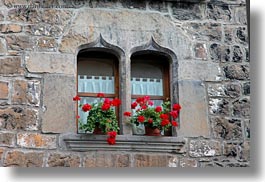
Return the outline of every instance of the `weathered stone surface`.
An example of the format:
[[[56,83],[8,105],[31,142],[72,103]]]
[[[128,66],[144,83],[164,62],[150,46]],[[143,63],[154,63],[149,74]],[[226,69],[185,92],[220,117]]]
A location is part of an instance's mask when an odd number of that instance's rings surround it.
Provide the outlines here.
[[[231,25],[224,25],[224,41],[225,43],[230,45],[234,43],[234,34],[235,28],[230,26]]]
[[[239,7],[235,8],[235,14],[234,19],[235,17],[235,22],[241,25],[247,25],[247,13],[246,8],[244,5],[243,7]]]
[[[120,0],[120,4],[121,3],[123,7],[131,9],[139,9],[143,10],[146,9],[146,2],[144,1],[126,0],[122,0],[122,1]]]
[[[118,8],[123,6],[119,3],[117,2],[120,0],[92,0],[89,2],[89,6],[93,8]]]
[[[6,42],[4,38],[0,38],[0,55],[4,55],[7,51]]]
[[[72,154],[56,153],[51,153],[48,158],[47,165],[47,167],[81,167],[80,157],[77,155]]]
[[[242,61],[244,58],[244,56],[242,48],[238,46],[233,46],[233,50],[232,61],[235,62],[242,62]]]
[[[191,140],[190,143],[190,148],[189,155],[192,157],[204,157],[217,156],[221,155],[221,143],[218,141],[210,140],[212,141],[204,140]]]
[[[45,9],[41,15],[42,15],[42,21],[43,23],[47,23],[53,25],[67,25],[71,18],[72,18],[73,14],[73,12],[69,10],[65,10],[51,9]]]
[[[11,74],[22,74],[23,72],[23,70],[21,64],[21,58],[19,57],[7,57],[5,58],[0,58],[0,74],[6,75]]]
[[[213,117],[212,119],[211,117],[211,122],[213,125],[213,133],[215,138],[220,138],[228,140],[238,139],[242,139],[242,125],[240,120],[234,119],[228,119],[221,117]]]
[[[11,147],[15,145],[15,135],[14,133],[4,132],[0,132],[0,146],[6,146]]]
[[[6,82],[0,81],[0,99],[7,99],[8,98],[9,90],[9,82]]]
[[[0,127],[1,129],[12,130],[37,130],[38,128],[38,122],[39,118],[38,115],[38,111],[34,109],[26,109],[19,107],[13,107],[11,108],[1,108],[0,111]]]
[[[147,4],[148,9],[149,9],[153,11],[157,11],[165,13],[168,12],[167,4],[164,2],[153,1],[149,1]]]
[[[247,45],[248,43],[248,37],[247,28],[245,27],[239,27],[235,29],[234,32],[235,38],[235,42],[240,43],[244,45]]]
[[[21,80],[15,80],[13,84],[13,91],[12,98],[12,102],[16,104],[26,104],[39,106],[40,102],[40,81],[34,80],[29,81]]]
[[[75,64],[76,66],[76,59],[73,55],[69,54],[47,53],[31,53],[26,55],[26,68],[27,68],[29,72],[36,73],[56,73],[69,74],[74,75],[76,71]]]
[[[215,61],[221,61],[222,54],[223,52],[222,53],[222,48],[220,44],[219,44],[214,43],[210,45],[210,49],[209,49],[210,51],[209,52],[211,56],[211,59]]]
[[[233,107],[233,115],[239,117],[248,117],[246,118],[250,117],[250,99],[248,98],[244,98],[239,100],[238,100],[232,103]]]
[[[227,99],[219,98],[210,98],[209,101],[209,110],[211,114],[218,115],[229,115],[230,113],[229,105],[229,101]]]
[[[241,80],[248,80],[250,77],[250,70],[248,65],[229,65],[224,67],[225,76],[230,79]]]
[[[245,162],[250,161],[250,147],[249,142],[240,142],[242,143],[236,142],[224,142],[224,154],[226,158],[223,159],[224,162]]]
[[[246,164],[242,163],[229,163],[224,166],[226,167],[250,167],[249,163],[244,163]]]
[[[225,167],[225,164],[223,164],[219,162],[201,162],[200,165],[200,167],[205,167],[203,168],[212,167]]]
[[[39,36],[58,37],[61,36],[63,33],[63,28],[65,27],[56,25],[43,24],[39,24],[37,25],[29,25],[25,27],[25,31],[30,34],[32,35]]]
[[[206,97],[206,92],[205,85],[200,81],[180,81],[179,84],[179,102],[183,109],[181,110],[180,121],[181,121],[180,126],[180,130],[178,131],[178,135],[181,136],[190,136],[194,137],[199,136],[205,136],[205,137],[209,136],[209,133],[210,129],[208,123],[208,117]],[[192,113],[194,114],[189,114]]]
[[[219,63],[212,63],[200,61],[201,62],[187,61],[182,61],[184,62],[179,62],[179,80],[195,80],[214,81],[219,81],[223,79],[223,74],[221,71]]]
[[[6,155],[5,159],[4,160],[4,164],[2,164],[6,167],[43,167],[44,153],[40,152],[31,152],[13,151],[9,151]]]
[[[222,35],[222,33],[221,24],[217,23],[186,23],[188,24],[184,24],[183,28],[190,34],[193,39],[195,39],[203,41],[221,41]]]
[[[56,147],[56,136],[54,135],[47,135],[36,133],[18,133],[17,136],[17,145],[21,147],[30,148],[48,149],[55,149]]]
[[[74,53],[77,47],[81,46],[80,45],[88,43],[88,38],[84,35],[74,33],[70,33],[68,34],[62,38],[59,49],[60,52]]]
[[[243,84],[243,94],[246,95],[250,95],[250,82],[247,82]]]
[[[84,167],[131,167],[130,158],[131,157],[127,154],[101,153],[91,153],[84,156]]]
[[[134,162],[133,167],[177,167],[177,164],[178,158],[173,156],[165,155],[153,155],[141,154],[137,154],[135,155],[134,156]]]
[[[203,18],[204,17],[205,5],[201,4],[191,3],[187,3],[181,2],[183,3],[173,3],[171,9],[172,7],[172,13],[173,17],[177,19],[178,20],[198,20]]]
[[[1,33],[18,33],[22,31],[22,27],[21,25],[13,24],[0,24],[0,29]]]
[[[11,9],[8,11],[7,20],[13,22],[18,22],[25,23],[23,22],[36,23],[41,22],[41,11],[37,11],[37,9],[19,8],[14,8],[16,9]]]
[[[246,120],[244,123],[244,127],[245,137],[248,139],[250,139],[250,120]]]
[[[5,150],[4,148],[0,148],[0,164],[1,168],[3,166],[1,164],[3,163],[1,163],[3,154]]]
[[[216,5],[212,3],[208,3],[207,5],[207,9],[206,14],[207,12],[207,18],[215,20],[218,20],[230,22],[232,17],[231,11],[230,8],[227,4],[217,5]]]
[[[196,160],[187,158],[183,158],[181,159],[180,160],[180,167],[198,167],[198,162]]]
[[[7,37],[6,35],[6,40],[8,49],[11,50],[17,51],[28,50],[33,50],[34,48],[34,43],[32,39],[30,38],[32,37],[21,35],[8,35]]]
[[[72,132],[76,132],[75,115],[75,105],[72,100],[76,93],[75,77],[66,76],[62,75],[48,75],[44,75],[43,105],[42,124],[42,131],[46,133],[55,133]]]
[[[56,40],[57,39],[51,38],[43,37],[37,40],[37,47],[38,51],[43,52],[55,52],[57,50],[58,44]]]
[[[198,59],[206,60],[207,58],[207,52],[206,45],[202,43],[199,43],[195,44],[194,53],[195,51],[195,58],[200,58]]]
[[[226,97],[235,98],[240,96],[241,94],[241,87],[239,83],[209,83],[208,86],[208,95],[211,97]],[[214,100],[213,101],[214,103]]]

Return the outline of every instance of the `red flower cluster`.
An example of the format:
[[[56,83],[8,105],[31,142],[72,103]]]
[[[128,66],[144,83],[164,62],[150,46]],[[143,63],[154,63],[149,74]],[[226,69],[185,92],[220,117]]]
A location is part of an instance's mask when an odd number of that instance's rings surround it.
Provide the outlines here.
[[[131,112],[124,112],[124,116],[130,117],[131,116]]]
[[[82,99],[80,97],[76,95],[77,96],[73,97],[73,101],[80,101]]]
[[[115,99],[111,100],[107,98],[106,97],[101,108],[103,111],[106,111],[110,109],[112,107],[110,106],[114,106],[117,107],[121,105],[121,101],[117,98],[113,98]]]
[[[92,106],[88,104],[84,104],[82,107],[82,109],[85,113],[86,112],[92,109]]]
[[[98,93],[97,96],[98,97],[102,98],[105,97],[104,93]]]
[[[138,118],[137,118],[140,123],[141,121],[141,123],[145,121],[145,117],[143,116],[138,116]]]
[[[116,137],[117,133],[114,131],[110,131],[112,132],[108,132],[109,137],[108,137],[107,141],[109,144],[110,145],[114,145],[116,142]]]

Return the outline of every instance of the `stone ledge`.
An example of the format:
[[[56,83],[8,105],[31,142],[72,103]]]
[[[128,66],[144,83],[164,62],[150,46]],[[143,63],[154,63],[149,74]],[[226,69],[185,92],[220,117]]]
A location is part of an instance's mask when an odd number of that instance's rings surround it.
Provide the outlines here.
[[[116,145],[109,145],[106,140],[108,135],[103,135],[81,134],[66,134],[62,136],[60,136],[60,143],[60,147],[65,150],[78,151],[119,151],[142,152],[159,152],[177,154],[181,154],[186,153],[186,143],[187,143],[185,139],[181,137],[158,137],[146,136],[118,135],[116,138]]]

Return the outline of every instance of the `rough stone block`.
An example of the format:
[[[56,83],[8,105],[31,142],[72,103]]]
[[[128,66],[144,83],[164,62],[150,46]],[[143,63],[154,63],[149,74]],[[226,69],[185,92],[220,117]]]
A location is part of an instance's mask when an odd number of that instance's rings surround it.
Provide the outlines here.
[[[43,105],[44,109],[42,115],[42,131],[46,133],[57,133],[72,132],[76,132],[75,109],[75,103],[71,100],[76,94],[75,77],[66,76],[62,75],[48,75],[48,74],[44,76]]]
[[[178,161],[177,157],[175,157],[167,155],[153,155],[141,154],[138,154],[134,155],[134,166],[132,167],[177,167],[177,161]]]
[[[231,82],[229,83],[208,83],[208,95],[211,97],[223,97],[236,98],[240,96],[241,94],[241,87],[239,83],[235,83]]]
[[[248,45],[248,36],[247,27],[239,27],[235,29],[234,32],[235,42],[238,43],[245,45]]]
[[[148,9],[149,9],[153,11],[157,11],[165,13],[169,11],[168,10],[166,2],[151,1],[150,0],[147,4]]]
[[[250,120],[246,120],[244,126],[245,137],[248,139],[250,139]]]
[[[235,62],[242,62],[244,58],[244,56],[243,49],[239,46],[233,46],[232,57],[232,61]]]
[[[215,20],[217,20],[229,22],[231,21],[232,17],[233,16],[231,11],[229,5],[225,4],[220,5],[216,5],[212,3],[208,3],[207,6],[206,15],[207,13],[207,18]]]
[[[215,141],[211,140],[212,141],[204,140],[191,140],[190,143],[190,148],[189,155],[192,157],[204,157],[208,156],[209,157],[213,156],[217,156],[221,155],[221,143],[219,141]]]
[[[34,25],[29,25],[25,27],[25,32],[26,32],[31,35],[37,36],[41,36],[54,37],[56,38],[61,36],[63,33],[63,26],[56,25],[40,24],[36,24]]]
[[[127,154],[120,154],[102,153],[91,153],[84,156],[84,167],[131,167],[130,160],[130,156]]]
[[[181,159],[180,160],[180,167],[198,167],[198,163],[197,160],[187,158],[183,158]]]
[[[51,153],[48,158],[47,165],[47,167],[76,167],[80,167],[81,162],[80,161],[80,157],[78,155],[61,153]]]
[[[236,100],[236,101],[232,103],[233,107],[233,115],[238,117],[242,117],[249,118],[250,116],[250,98],[241,98],[243,99]]]
[[[177,19],[178,20],[199,20],[203,18],[204,16],[205,6],[204,4],[190,3],[180,2],[182,3],[173,3],[171,9],[172,7],[172,13],[173,17]]]
[[[249,80],[250,78],[250,69],[248,65],[229,65],[224,67],[225,76],[230,79],[235,80]]]
[[[11,108],[0,108],[0,129],[13,130],[38,130],[38,125],[39,127],[38,120],[39,120],[38,111],[34,109],[32,109],[26,108],[26,109],[19,107],[13,107]]]
[[[8,86],[9,88],[9,82],[6,82],[0,81],[0,99],[8,99],[9,90]]]
[[[43,167],[44,153],[42,152],[26,152],[18,151],[14,150],[16,151],[9,151],[4,159],[3,166],[8,167]]]
[[[20,80],[15,80],[13,83],[13,87],[12,102],[16,104],[23,104],[34,105],[39,106],[40,102],[40,81],[34,80],[30,81]]]
[[[6,46],[6,42],[4,38],[0,38],[0,55],[2,55],[6,54],[7,50]]]
[[[21,58],[19,57],[9,57],[5,58],[0,58],[0,74],[6,75],[13,74],[17,74],[21,75],[23,73],[23,69],[21,65]]]
[[[0,146],[2,146],[13,147],[15,144],[15,135],[14,133],[4,132],[0,132]]]
[[[19,147],[31,148],[48,149],[55,149],[56,147],[56,136],[54,135],[47,135],[35,133],[18,133],[17,136],[17,145],[21,146]]]
[[[51,38],[43,37],[38,39],[36,45],[37,43],[37,47],[38,51],[43,52],[55,52],[57,50],[58,44],[56,40],[57,39]]]
[[[32,38],[30,36],[20,35],[10,35],[6,36],[6,41],[8,49],[9,50],[17,51],[21,51],[28,50],[29,51],[34,49],[34,44]]]
[[[221,24],[219,23],[187,23],[182,26],[193,39],[204,41],[216,41],[220,42],[222,39],[222,31]]]
[[[203,60],[207,60],[207,52],[206,45],[202,43],[198,43],[196,44],[195,45],[194,51],[195,53],[195,58],[201,59]]]
[[[235,10],[235,14],[234,19],[235,17],[235,22],[241,25],[247,25],[247,15],[246,6],[242,6],[244,7],[236,7]]]
[[[209,101],[209,110],[211,114],[216,115],[222,115],[229,116],[230,112],[229,105],[229,100],[221,98],[210,98]]]
[[[200,81],[180,81],[179,84],[179,100],[181,107],[182,105],[182,109],[180,112],[180,128],[178,132],[179,137],[180,136],[193,136],[191,137],[203,136],[208,137],[210,132],[210,128],[208,124],[208,111],[206,97],[206,92],[205,85]]]
[[[1,33],[18,33],[22,31],[22,27],[21,25],[13,24],[2,24],[1,23],[0,28]]]
[[[30,53],[26,55],[26,68],[27,68],[29,72],[36,73],[56,73],[69,74],[74,75],[76,71],[75,67],[76,63],[75,62],[76,60],[73,55],[69,54],[61,54],[43,53]]]
[[[242,139],[242,125],[240,120],[236,119],[228,119],[221,117],[213,117],[212,119],[211,117],[211,122],[213,125],[213,133],[215,138],[221,138],[227,140],[231,140]]]

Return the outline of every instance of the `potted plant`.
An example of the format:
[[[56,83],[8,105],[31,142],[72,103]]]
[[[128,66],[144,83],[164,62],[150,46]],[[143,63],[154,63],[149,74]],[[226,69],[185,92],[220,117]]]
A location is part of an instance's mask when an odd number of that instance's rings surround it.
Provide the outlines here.
[[[108,134],[109,136],[108,140],[107,140],[109,144],[115,144],[115,140],[117,133],[119,129],[118,123],[114,108],[121,106],[121,102],[117,97],[112,100],[108,98],[103,98],[105,97],[103,93],[98,93],[96,96],[100,98],[99,101],[91,104],[85,103],[87,104],[79,104],[80,109],[81,108],[82,112],[87,112],[88,114],[86,118],[86,122],[84,123],[80,121],[80,117],[78,115],[79,121],[79,128],[85,131],[86,132],[93,132],[93,134]],[[73,98],[74,101],[78,101],[81,99],[77,96]]]
[[[162,131],[166,132],[170,127],[177,127],[179,123],[175,120],[178,118],[181,107],[178,103],[174,104],[171,111],[171,103],[170,101],[166,101],[162,103],[162,106],[158,106],[154,107],[152,101],[151,101],[149,96],[143,96],[145,97],[140,97],[136,99],[136,101],[131,104],[131,108],[134,112],[124,112],[124,116],[128,116],[130,123],[134,124],[137,126],[141,125],[140,124],[144,125],[145,129],[145,135],[154,136],[160,136]]]

